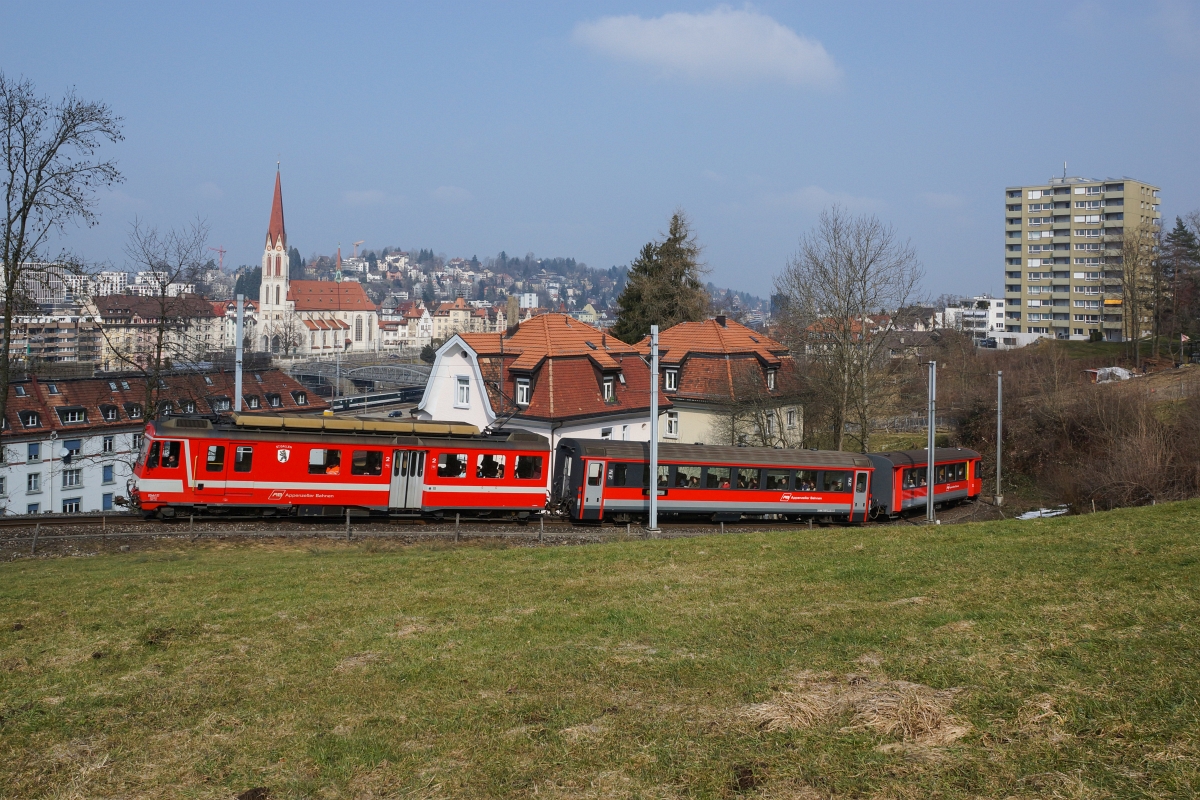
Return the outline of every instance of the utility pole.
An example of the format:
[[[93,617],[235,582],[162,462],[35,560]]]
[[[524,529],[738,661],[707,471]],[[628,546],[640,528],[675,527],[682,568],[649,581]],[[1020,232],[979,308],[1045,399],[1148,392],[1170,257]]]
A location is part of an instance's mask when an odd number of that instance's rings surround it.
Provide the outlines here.
[[[242,409],[242,381],[243,359],[244,294],[237,294],[237,304],[235,334],[235,387],[234,410],[240,413]]]
[[[996,445],[996,484],[994,496],[994,504],[1000,507],[1003,503],[1003,498],[1001,481],[1002,457],[1002,369],[997,374],[997,423],[996,434],[997,438]]]
[[[650,427],[649,500],[649,522],[648,533],[652,536],[657,536],[658,492],[657,481],[658,459],[658,391],[659,357],[659,329],[657,325],[651,325],[651,365],[650,388],[651,410]]]
[[[935,469],[936,419],[936,361],[929,361],[928,395],[928,415],[927,472],[926,484],[927,488],[927,500],[926,519],[928,524],[934,524],[936,520],[934,504]]]

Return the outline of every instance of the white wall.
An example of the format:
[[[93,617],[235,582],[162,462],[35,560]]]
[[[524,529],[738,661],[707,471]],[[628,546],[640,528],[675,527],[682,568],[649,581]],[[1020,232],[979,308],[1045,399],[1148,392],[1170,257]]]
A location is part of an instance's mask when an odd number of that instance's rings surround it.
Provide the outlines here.
[[[126,486],[138,448],[134,446],[133,435],[141,436],[142,425],[134,431],[104,430],[77,436],[67,435],[57,439],[24,437],[17,441],[4,441],[5,459],[0,468],[4,491],[0,496],[0,511],[6,515],[30,513],[30,504],[38,504],[37,513],[62,513],[64,499],[80,498],[79,512],[123,510],[119,506],[104,507],[117,497],[127,497]],[[81,451],[68,465],[63,464],[64,442],[80,439]],[[63,487],[64,470],[81,470],[79,485]],[[27,490],[30,473],[39,475],[39,490],[32,492]],[[29,444],[40,445],[40,460],[28,460]],[[104,439],[107,435],[113,437],[113,452],[103,452]],[[112,481],[103,481],[105,466],[112,466]]]

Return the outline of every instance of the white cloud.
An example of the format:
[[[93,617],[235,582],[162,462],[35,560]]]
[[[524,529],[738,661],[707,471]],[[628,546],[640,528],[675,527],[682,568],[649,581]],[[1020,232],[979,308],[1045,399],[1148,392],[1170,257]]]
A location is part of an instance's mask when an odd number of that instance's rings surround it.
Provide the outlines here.
[[[820,42],[803,37],[770,17],[749,9],[737,10],[721,6],[706,13],[670,13],[650,20],[634,15],[602,18],[577,24],[572,35],[576,42],[613,59],[657,68],[662,74],[683,76],[694,80],[731,82],[774,81],[825,88],[835,84],[841,72]]]
[[[441,186],[432,191],[432,195],[435,200],[447,204],[461,204],[469,202],[473,199],[473,195],[468,190],[454,186]]]
[[[858,212],[877,208],[882,204],[874,198],[856,196],[843,192],[832,192],[819,186],[811,185],[793,191],[765,196],[767,203],[771,205],[812,212],[818,212],[836,204]]]

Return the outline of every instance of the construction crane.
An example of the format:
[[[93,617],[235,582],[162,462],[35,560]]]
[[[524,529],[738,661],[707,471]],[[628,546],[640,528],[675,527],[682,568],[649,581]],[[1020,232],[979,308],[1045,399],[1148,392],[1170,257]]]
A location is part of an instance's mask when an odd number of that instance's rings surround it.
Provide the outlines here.
[[[222,272],[223,270],[223,256],[228,251],[222,246],[220,247],[209,247],[208,250],[218,252],[219,254],[219,267]]]
[[[353,257],[357,259],[357,247],[362,244],[366,240],[360,240],[353,243]]]

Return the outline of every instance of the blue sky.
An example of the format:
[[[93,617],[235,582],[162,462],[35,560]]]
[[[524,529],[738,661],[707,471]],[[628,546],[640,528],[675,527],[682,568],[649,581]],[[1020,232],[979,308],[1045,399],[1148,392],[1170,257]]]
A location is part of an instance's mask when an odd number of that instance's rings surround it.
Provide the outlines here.
[[[72,232],[65,243],[86,258],[123,266],[122,245],[134,216],[165,227],[203,216],[231,263],[257,263],[265,234],[276,158],[281,159],[289,240],[306,256],[362,239],[368,247],[429,247],[449,255],[525,254],[571,256],[597,267],[628,263],[679,206],[691,215],[715,283],[763,294],[824,205],[835,201],[888,221],[913,242],[926,268],[929,295],[1001,289],[1003,187],[1062,173],[1135,177],[1161,185],[1165,217],[1200,208],[1200,6],[1194,3],[763,3],[722,6],[709,3],[109,4],[2,2],[0,69],[56,96],[72,85],[83,97],[106,100],[126,120],[125,141],[112,148],[128,181],[102,198],[100,226]],[[1084,136],[1065,122],[1086,119]]]

